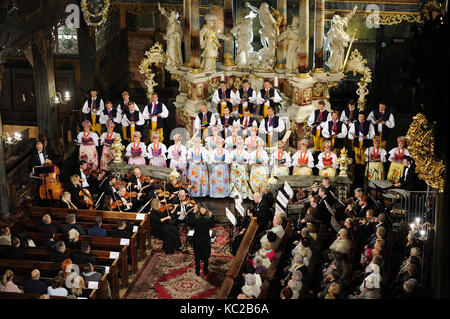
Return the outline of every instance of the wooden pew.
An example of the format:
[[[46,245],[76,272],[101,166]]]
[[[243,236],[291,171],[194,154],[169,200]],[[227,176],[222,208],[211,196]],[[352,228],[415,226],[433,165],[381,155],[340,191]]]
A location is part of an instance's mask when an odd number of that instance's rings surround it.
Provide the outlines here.
[[[0,292],[0,299],[9,299],[7,300],[16,299],[40,299],[41,295],[39,294],[20,293],[6,292]],[[59,296],[50,296],[50,299],[67,299],[67,297]]]
[[[219,290],[218,294],[217,299],[227,299],[231,291],[235,284],[236,280],[241,273],[247,259],[251,245],[256,235],[258,227],[256,217],[252,217],[252,219],[248,227],[240,245],[235,257],[234,258],[232,264],[226,274],[226,277]]]
[[[269,268],[267,271],[265,278],[261,287],[261,291],[257,299],[267,299],[271,284],[275,280],[279,280],[276,276],[279,264],[283,257],[286,253],[286,246],[288,241],[291,236],[292,229],[292,225],[289,219],[286,226],[285,233],[278,246]]]
[[[6,269],[10,269],[14,272],[15,276],[23,275],[29,278],[31,271],[35,269],[39,269],[41,275],[46,276],[55,277],[61,268],[61,263],[56,263],[43,261],[27,260],[0,259],[0,269],[3,273]],[[115,273],[117,279],[117,267],[113,264],[118,261],[116,259],[110,267],[110,272],[113,277]],[[93,289],[90,298],[96,298],[97,289]],[[106,277],[105,275],[102,279],[105,284]],[[81,265],[77,265],[80,267]],[[103,292],[104,294],[104,287]]]
[[[150,220],[148,214],[127,213],[110,211],[105,211],[97,210],[93,211],[89,210],[73,210],[61,208],[38,207],[32,206],[29,208],[30,216],[35,219],[40,218],[47,213],[51,215],[53,219],[65,220],[65,216],[69,213],[75,213],[78,221],[82,222],[84,221],[93,222],[96,216],[100,216],[105,223],[110,222],[117,222],[117,220],[122,219],[126,220],[129,222],[138,223],[137,239],[139,243],[139,247],[141,260],[146,258],[147,239],[150,246],[151,245],[150,234]]]

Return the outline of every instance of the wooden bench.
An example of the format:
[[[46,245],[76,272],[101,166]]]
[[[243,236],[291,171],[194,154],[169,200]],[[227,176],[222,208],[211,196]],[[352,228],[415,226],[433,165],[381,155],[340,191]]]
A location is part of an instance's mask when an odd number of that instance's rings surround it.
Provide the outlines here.
[[[292,225],[290,220],[288,220],[285,231],[284,235],[279,244],[275,250],[275,254],[267,271],[265,278],[261,287],[261,290],[258,299],[267,299],[271,285],[274,280],[279,280],[276,276],[279,264],[283,257],[286,253],[286,246],[288,241],[291,236],[292,229]]]
[[[7,300],[14,299],[41,299],[39,298],[43,295],[38,294],[22,293],[4,292],[0,292],[0,299],[9,299]],[[67,297],[59,296],[50,296],[50,299],[68,299]],[[91,299],[91,298],[92,297],[88,298]]]
[[[250,223],[242,240],[238,250],[232,262],[232,264],[226,274],[226,277],[219,290],[218,294],[217,299],[227,299],[229,295],[235,284],[236,280],[241,273],[249,254],[250,248],[256,235],[258,227],[256,217],[252,217],[252,219]]]
[[[28,260],[0,259],[0,269],[3,273],[7,269],[11,269],[14,273],[16,278],[20,278],[22,276],[29,278],[31,271],[38,268],[42,276],[51,277],[56,276],[61,269],[61,263],[56,263],[44,261]],[[101,287],[93,290],[90,296],[91,299],[100,298],[107,298],[107,287],[106,282],[107,278],[106,273],[102,278],[102,280],[99,285]],[[117,276],[117,267],[113,264],[117,262],[116,259],[110,267],[110,273],[112,277]],[[99,295],[96,294],[99,289]],[[78,265],[78,267],[82,267],[82,265]]]
[[[104,222],[116,222],[120,219],[123,219],[129,222],[138,223],[138,239],[141,260],[146,259],[146,249],[151,248],[150,225],[150,219],[148,214],[141,214],[129,212],[101,211],[103,210],[75,210],[60,208],[40,207],[32,206],[28,208],[31,215],[31,217],[38,217],[42,218],[43,215],[49,213],[53,218],[60,219],[65,219],[65,216],[69,213],[75,213],[77,217],[77,220],[93,222],[96,216],[100,216]],[[148,241],[148,248],[147,246],[147,240]]]

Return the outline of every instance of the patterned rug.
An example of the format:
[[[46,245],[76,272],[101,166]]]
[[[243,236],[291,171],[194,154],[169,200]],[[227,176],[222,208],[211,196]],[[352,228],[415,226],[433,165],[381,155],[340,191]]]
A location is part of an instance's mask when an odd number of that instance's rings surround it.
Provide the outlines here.
[[[228,241],[228,231],[221,225],[217,225],[214,229],[217,235],[217,239],[212,245],[211,256],[209,260],[209,273],[205,276],[202,270],[200,276],[195,275],[195,268],[194,257],[192,247],[188,247],[187,254],[183,252],[176,252],[171,255],[167,255],[161,250],[162,241],[152,238],[153,253],[145,262],[142,268],[124,295],[123,299],[214,299],[225,277],[226,271],[230,268],[233,258],[228,247],[221,249]],[[183,231],[181,237],[183,244],[185,243],[185,236]]]

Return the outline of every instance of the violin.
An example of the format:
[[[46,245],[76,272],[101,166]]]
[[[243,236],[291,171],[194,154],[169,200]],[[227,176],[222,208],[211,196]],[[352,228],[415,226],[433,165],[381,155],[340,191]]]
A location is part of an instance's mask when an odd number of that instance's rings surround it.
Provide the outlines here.
[[[118,207],[122,207],[123,205],[122,201],[113,201],[110,206],[110,209],[113,210],[117,208]]]
[[[151,183],[152,180],[151,177],[145,175],[141,175],[141,177],[139,179],[141,183]]]
[[[122,196],[126,199],[133,198],[137,198],[139,194],[140,193],[136,192],[132,191],[133,192],[126,192],[124,196]]]
[[[196,204],[194,200],[187,199],[183,201],[181,201],[181,205],[182,203],[183,205],[192,207],[193,206]]]
[[[128,186],[127,185],[127,182],[125,181],[117,181],[113,186],[114,188],[118,190],[119,188],[123,186],[124,187]]]
[[[155,191],[155,192],[157,196],[157,197],[161,198],[162,197],[166,197],[170,196],[170,193],[167,191],[162,190],[159,190]]]

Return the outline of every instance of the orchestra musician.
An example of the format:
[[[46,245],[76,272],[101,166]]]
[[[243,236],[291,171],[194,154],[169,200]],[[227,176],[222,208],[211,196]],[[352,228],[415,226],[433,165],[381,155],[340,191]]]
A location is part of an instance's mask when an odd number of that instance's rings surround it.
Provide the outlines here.
[[[208,163],[209,157],[208,151],[201,144],[201,138],[198,136],[193,139],[193,145],[188,151],[187,159],[189,163],[188,175],[190,184],[192,185],[190,192],[190,196],[195,197],[204,197],[209,195],[209,179],[207,163]]]
[[[240,115],[240,117],[243,117],[244,113],[247,108],[249,109],[249,114],[253,115],[254,111],[255,110],[254,105],[257,101],[256,91],[251,88],[248,80],[243,80],[242,83],[242,88],[237,91],[234,96],[233,104],[238,105],[238,112]]]
[[[167,151],[167,149],[166,145],[161,142],[160,139],[160,132],[156,131],[151,135],[152,137],[153,142],[148,145],[147,156],[148,154],[149,161],[149,165],[157,166],[162,167],[166,167],[167,165],[166,161],[167,161],[166,155]]]
[[[203,274],[206,275],[208,274],[208,263],[211,251],[210,229],[214,227],[215,223],[211,211],[207,212],[206,208],[196,205],[194,208],[194,214],[190,214],[187,219],[188,225],[194,229],[193,242],[194,253],[195,259],[195,271],[198,276],[200,275],[201,262],[203,262]]]
[[[164,250],[166,254],[173,254],[175,250],[181,250],[181,242],[179,233],[178,228],[172,222],[172,218],[169,213],[166,205],[160,202],[158,198],[154,198],[151,203],[150,222],[151,227],[152,231],[152,235],[163,241],[163,245],[162,249]]]
[[[70,177],[70,181],[71,183],[68,188],[67,191],[70,193],[71,197],[71,202],[79,209],[87,209],[88,207],[87,203],[88,201],[88,196],[84,195],[82,192],[83,188],[80,180],[80,176],[76,174]]]
[[[201,112],[198,113],[194,121],[194,130],[199,132],[199,134],[204,141],[209,134],[208,129],[216,124],[216,119],[213,113],[209,111],[207,105],[203,101],[200,105]]]
[[[37,166],[43,166],[46,164],[52,164],[52,162],[49,158],[47,154],[43,144],[40,140],[36,142],[35,150],[33,150],[30,158],[28,163],[30,174],[29,172],[29,177],[32,178],[33,174],[33,168]],[[35,199],[38,199],[40,195],[39,194],[39,189],[43,182],[41,179],[35,179],[34,184],[34,195]]]
[[[78,209],[78,207],[73,204],[71,200],[71,193],[67,191],[65,191],[62,196],[60,201],[58,205],[59,208],[76,209]]]
[[[136,197],[133,197],[131,193],[127,192],[127,191],[125,186],[120,186],[116,196],[116,200],[112,200],[117,204],[117,207],[111,209],[115,211],[131,212],[135,212],[140,208],[141,204],[141,197],[142,193],[140,193],[136,194]]]
[[[314,167],[314,159],[311,153],[307,148],[308,144],[308,140],[302,139],[300,142],[300,149],[292,157],[292,165],[294,166],[293,171],[293,175],[298,176],[313,176],[312,168]]]
[[[291,166],[291,158],[288,152],[284,150],[284,148],[286,144],[284,141],[278,141],[277,144],[277,151],[272,152],[270,156],[270,164],[273,168],[273,175],[276,176],[288,176],[289,174],[289,169]]]
[[[107,131],[103,133],[100,138],[100,143],[103,147],[102,152],[100,163],[100,168],[105,171],[109,162],[114,158],[115,154],[111,147],[114,142],[116,137],[118,137],[120,142],[121,140],[120,134],[114,131],[115,125],[112,119],[107,119],[106,125]]]
[[[86,120],[92,120],[92,130],[99,135],[101,134],[101,125],[99,122],[99,117],[103,111],[104,107],[104,103],[102,99],[97,96],[97,89],[92,89],[90,93],[90,97],[86,100],[83,106],[82,111]]]
[[[129,100],[128,104],[128,108],[123,113],[122,118],[122,122],[121,122],[123,130],[123,139],[131,143],[134,136],[135,131],[141,132],[145,121],[144,117],[135,103]]]
[[[318,103],[318,109],[317,109],[311,113],[307,121],[308,126],[312,127],[312,131],[314,142],[314,152],[323,152],[323,141],[324,139],[322,135],[322,127],[323,123],[327,123],[327,122],[332,120],[329,112],[325,108],[325,101],[321,100]]]
[[[259,114],[262,118],[267,116],[268,112],[268,108],[270,107],[274,108],[275,107],[277,103],[281,103],[282,100],[278,93],[275,89],[271,87],[271,84],[269,80],[265,80],[263,85],[264,87],[258,93],[257,98],[257,102],[259,105]]]
[[[98,155],[96,147],[98,146],[99,137],[96,133],[91,131],[91,124],[89,120],[87,120],[82,123],[83,131],[78,134],[77,139],[80,146],[79,151],[79,159],[87,162],[89,167],[94,170],[98,167]]]
[[[184,220],[187,215],[187,214],[191,212],[194,206],[194,202],[191,200],[189,198],[184,190],[179,190],[178,195],[173,198],[171,202],[173,204],[173,208],[170,212],[170,216],[171,215],[173,220],[172,223],[176,225],[177,225]]]
[[[234,100],[234,93],[231,89],[227,88],[227,85],[225,81],[221,81],[220,83],[220,87],[215,91],[212,98],[212,102],[216,104],[217,106],[217,112],[219,113],[219,117],[224,115],[224,110],[225,106],[229,106],[229,110],[232,110],[232,100]]]
[[[80,183],[82,188],[84,189],[88,189],[91,194],[96,193],[97,184],[98,180],[89,174],[89,168],[88,163],[84,160],[80,160],[79,164],[79,168],[74,171],[74,174],[78,175],[80,178]]]
[[[133,142],[129,144],[128,145],[126,149],[126,156],[129,157],[128,164],[133,165],[146,165],[146,159],[144,158],[148,157],[147,153],[147,149],[146,145],[142,142],[141,141],[141,134],[138,130],[133,133]]]
[[[154,92],[151,97],[151,102],[147,105],[146,105],[142,114],[145,120],[149,120],[150,132],[150,137],[155,132],[159,132],[159,142],[163,142],[164,138],[163,135],[164,123],[164,119],[168,117],[169,113],[167,107],[160,101],[158,101],[158,94]]]

